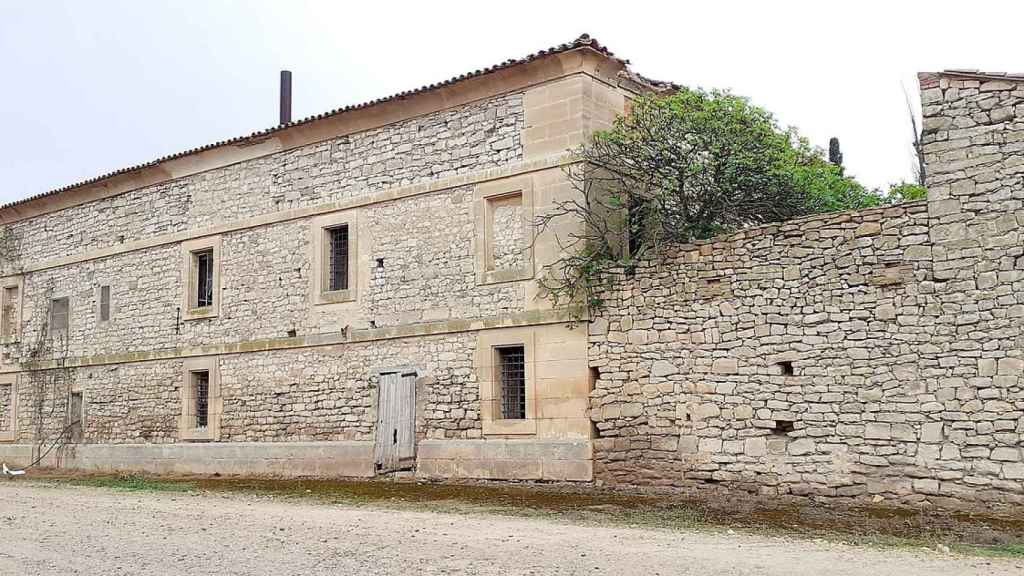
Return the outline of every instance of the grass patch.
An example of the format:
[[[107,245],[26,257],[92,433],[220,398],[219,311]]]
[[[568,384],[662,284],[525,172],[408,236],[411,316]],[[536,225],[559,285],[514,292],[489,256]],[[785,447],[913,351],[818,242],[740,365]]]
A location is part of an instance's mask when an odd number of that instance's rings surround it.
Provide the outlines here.
[[[990,546],[984,546],[957,544],[952,547],[952,551],[978,556],[982,556],[998,558],[1024,558],[1024,543],[1017,543],[1013,544],[1005,544]]]
[[[122,475],[114,477],[95,477],[73,478],[54,480],[55,482],[69,485],[94,487],[135,492],[188,492],[196,490],[196,486],[188,482],[158,480],[139,475]]]

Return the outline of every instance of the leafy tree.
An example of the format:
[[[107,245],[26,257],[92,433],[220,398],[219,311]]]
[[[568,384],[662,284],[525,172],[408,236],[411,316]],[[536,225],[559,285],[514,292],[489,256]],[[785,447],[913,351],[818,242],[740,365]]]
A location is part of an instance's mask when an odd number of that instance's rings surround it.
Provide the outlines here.
[[[888,195],[888,200],[894,203],[912,201],[926,199],[928,192],[927,188],[918,184],[912,183],[903,182],[891,186]]]
[[[828,156],[829,162],[839,167],[842,173],[843,167],[843,155],[841,151],[839,139],[836,137],[831,137],[829,144],[829,151]]]
[[[600,131],[576,151],[581,162],[567,171],[577,193],[571,200],[562,201],[538,218],[538,231],[560,230],[563,258],[547,269],[541,283],[552,299],[590,307],[600,306],[599,294],[619,269],[631,270],[638,259],[656,255],[665,244],[683,243],[744,227],[785,220],[814,213],[870,207],[886,202],[879,191],[869,191],[847,176],[793,130],[782,130],[770,113],[728,92],[682,89],[667,97],[638,97],[627,116],[618,118],[610,130]],[[571,226],[554,225],[564,218],[571,218]]]

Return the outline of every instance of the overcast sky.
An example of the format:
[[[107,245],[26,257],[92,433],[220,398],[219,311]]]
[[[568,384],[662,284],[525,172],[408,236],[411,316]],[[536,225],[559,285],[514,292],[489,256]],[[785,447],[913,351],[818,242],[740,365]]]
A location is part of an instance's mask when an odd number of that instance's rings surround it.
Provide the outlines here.
[[[902,85],[917,103],[916,72],[955,68],[1024,72],[1024,2],[968,0],[785,2],[752,1],[574,2],[556,0],[501,2],[375,2],[140,0],[45,1],[0,0],[0,202],[11,201],[172,153],[272,126],[277,123],[278,71],[285,67],[294,71],[294,118],[302,117],[410,89],[526,54],[590,33],[644,75],[692,86],[731,89],[774,112],[783,124],[795,126],[816,145],[826,147],[830,136],[840,137],[848,171],[872,187],[911,178],[910,131]]]

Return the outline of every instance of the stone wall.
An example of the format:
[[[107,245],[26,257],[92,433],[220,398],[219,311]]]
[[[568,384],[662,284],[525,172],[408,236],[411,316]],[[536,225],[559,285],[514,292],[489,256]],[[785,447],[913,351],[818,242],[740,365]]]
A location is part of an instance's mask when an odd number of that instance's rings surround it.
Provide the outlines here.
[[[316,233],[311,217],[222,234],[220,316],[200,321],[183,321],[179,314],[183,284],[180,247],[172,244],[25,274],[23,334],[37,335],[46,321],[50,298],[68,296],[72,309],[66,356],[76,357],[187,346],[286,337],[290,331],[303,335],[336,332],[346,328],[386,327],[435,320],[485,317],[523,311],[527,306],[524,283],[477,285],[474,267],[474,214],[471,188],[457,188],[358,208],[360,266],[357,276],[363,289],[356,301],[341,314],[335,308],[313,308],[309,303],[312,269],[312,235]],[[103,285],[111,286],[112,320],[99,322],[98,288]],[[21,358],[39,339],[27,338],[18,345],[2,346],[13,358]]]
[[[1024,503],[1024,251],[1020,235],[1024,222],[1024,89],[1012,81],[926,76],[922,78],[930,200],[854,213],[825,216],[754,229],[700,245],[679,247],[661,261],[648,263],[608,294],[608,308],[590,324],[590,365],[600,372],[591,399],[591,415],[600,435],[595,441],[595,477],[609,483],[669,485],[698,491],[724,487],[772,495],[786,494],[949,503]]]
[[[199,229],[219,223],[361,196],[373,192],[486,169],[523,159],[521,136],[525,120],[522,93],[499,96],[477,103],[330,140],[142,188],[121,195],[19,222],[9,228],[18,238],[23,262],[34,262],[86,252],[172,232]]]

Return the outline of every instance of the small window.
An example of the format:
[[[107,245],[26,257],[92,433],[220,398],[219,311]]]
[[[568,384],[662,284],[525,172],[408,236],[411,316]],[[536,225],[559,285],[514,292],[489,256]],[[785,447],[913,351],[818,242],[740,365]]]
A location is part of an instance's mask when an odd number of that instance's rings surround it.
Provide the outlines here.
[[[214,290],[214,254],[212,249],[201,250],[193,253],[193,257],[194,281],[193,288],[195,296],[194,304],[194,308],[205,308],[213,306]]]
[[[18,308],[19,304],[20,292],[19,286],[8,286],[3,289],[2,298],[2,319],[0,319],[0,335],[5,340],[12,341],[17,339],[19,328],[19,312]]]
[[[111,315],[111,286],[100,286],[99,318],[100,322],[106,322],[110,321]]]
[[[84,419],[84,405],[82,392],[72,392],[70,396],[70,402],[68,415],[69,421],[69,431],[70,439],[74,442],[79,442],[83,439]]]
[[[328,279],[327,291],[334,291],[347,290],[349,286],[349,232],[347,224],[326,229],[328,257],[327,261],[328,267],[327,273]]]
[[[522,345],[497,348],[498,371],[501,393],[501,419],[513,420],[526,418],[526,384],[525,361],[525,350]]]
[[[192,378],[192,397],[194,404],[193,408],[194,420],[194,428],[199,429],[206,429],[209,423],[209,411],[210,377],[208,371],[191,372]]]
[[[50,313],[50,334],[53,335],[61,334],[66,335],[69,327],[70,305],[68,296],[51,300]]]

